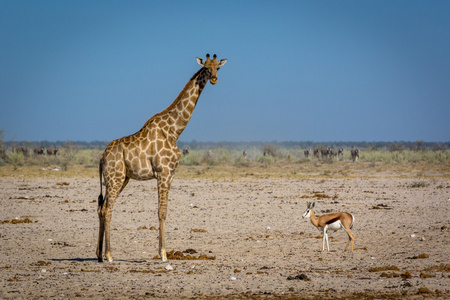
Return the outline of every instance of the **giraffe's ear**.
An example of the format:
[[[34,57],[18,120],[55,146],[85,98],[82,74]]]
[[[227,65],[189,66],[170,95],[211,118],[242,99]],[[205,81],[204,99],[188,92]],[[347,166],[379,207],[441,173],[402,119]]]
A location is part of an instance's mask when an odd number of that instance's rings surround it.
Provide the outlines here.
[[[201,58],[197,57],[196,59],[199,65],[204,66],[205,64],[204,60]]]
[[[227,61],[227,59],[221,59],[220,61],[219,59],[218,66],[221,67],[224,65],[225,65],[225,64]]]

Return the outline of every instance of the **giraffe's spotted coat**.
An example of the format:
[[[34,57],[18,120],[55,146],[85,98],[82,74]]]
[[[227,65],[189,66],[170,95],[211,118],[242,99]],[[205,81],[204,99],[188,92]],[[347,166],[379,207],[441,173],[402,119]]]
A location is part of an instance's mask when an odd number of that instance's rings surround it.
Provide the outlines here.
[[[180,160],[181,154],[176,144],[177,140],[189,122],[200,95],[208,80],[214,85],[217,81],[217,70],[226,63],[226,59],[217,61],[216,56],[211,60],[208,53],[206,62],[202,58],[197,58],[198,63],[203,66],[188,82],[178,96],[168,108],[149,119],[139,131],[132,135],[112,141],[105,150],[100,159],[100,179],[104,177],[106,188],[105,199],[100,193],[98,212],[100,221],[97,254],[99,261],[103,261],[103,238],[105,238],[105,255],[108,261],[112,261],[110,246],[110,223],[114,201],[125,187],[130,179],[141,180],[157,179],[158,193],[158,216],[160,224],[159,235],[159,251],[162,261],[166,260],[166,256],[164,232],[167,209],[168,195],[175,171]]]

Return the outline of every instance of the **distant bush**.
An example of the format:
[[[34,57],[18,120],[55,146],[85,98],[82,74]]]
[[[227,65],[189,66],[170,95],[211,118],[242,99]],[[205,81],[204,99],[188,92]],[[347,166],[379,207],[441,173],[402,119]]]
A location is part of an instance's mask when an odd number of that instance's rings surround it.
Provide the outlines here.
[[[182,156],[179,162],[180,165],[190,166],[194,166],[199,165],[201,160],[197,151],[192,151],[192,149],[188,155],[186,155]]]
[[[15,169],[18,167],[16,166],[20,166],[24,165],[25,160],[24,155],[22,152],[10,152],[8,155],[8,162],[15,167],[13,168]]]
[[[381,150],[377,151],[366,151],[360,151],[360,161],[381,162],[388,164],[416,163],[421,162],[431,163],[435,164],[440,163],[450,163],[450,150],[442,151],[423,150],[419,151],[400,151],[402,152],[394,151],[395,152]]]
[[[419,182],[414,182],[409,185],[409,187],[414,188],[418,188],[427,187],[429,184],[427,182],[421,181],[417,181]]]
[[[262,147],[262,151],[264,156],[271,156],[277,158],[282,157],[282,150],[280,146],[276,146],[271,144],[267,144]]]
[[[348,149],[344,151],[344,156],[338,159],[332,158],[325,160],[318,160],[312,156],[305,158],[303,148],[282,148],[276,145],[265,145],[260,148],[255,147],[247,150],[245,158],[242,149],[217,148],[197,150],[191,150],[189,154],[181,157],[179,165],[190,166],[205,165],[209,166],[224,165],[246,167],[262,165],[264,167],[274,164],[303,164],[314,163],[315,166],[325,164],[338,164],[352,161]],[[87,167],[97,167],[103,150],[99,148],[91,149],[81,148],[68,142],[65,147],[59,148],[58,155],[40,154],[34,153],[32,148],[28,148],[27,155],[21,151],[13,152],[11,147],[3,151],[0,160],[0,165],[12,165],[16,168],[23,165],[35,166],[59,166],[65,171],[72,165],[83,165]],[[373,166],[377,163],[394,164],[423,163],[440,164],[450,164],[450,150],[445,145],[437,151],[425,148],[420,143],[410,151],[401,147],[402,143],[394,143],[394,146],[384,150],[360,149],[358,162],[370,162]]]

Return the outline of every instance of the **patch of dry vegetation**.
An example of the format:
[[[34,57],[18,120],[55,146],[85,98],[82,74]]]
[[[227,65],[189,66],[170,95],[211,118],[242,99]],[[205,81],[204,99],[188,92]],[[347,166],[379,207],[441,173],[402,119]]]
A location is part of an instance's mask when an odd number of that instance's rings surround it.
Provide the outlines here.
[[[277,148],[270,151],[266,150],[266,155],[260,150],[249,151],[248,157],[244,158],[241,151],[237,150],[218,148],[220,149],[191,151],[188,155],[181,158],[176,177],[183,178],[207,178],[216,179],[233,177],[278,178],[291,178],[295,179],[313,177],[336,178],[379,177],[414,177],[419,179],[410,187],[424,187],[421,178],[438,177],[450,178],[450,150],[438,151],[425,150],[421,151],[407,151],[395,152],[376,150],[367,150],[361,151],[360,159],[357,163],[352,162],[348,155],[337,159],[318,160],[311,157],[305,158],[301,149],[285,149]],[[96,149],[79,149],[73,148],[63,149],[55,156],[40,156],[32,154],[26,156],[13,154],[14,160],[6,160],[0,166],[0,176],[7,176],[29,178],[37,177],[50,178],[58,178],[67,177],[71,178],[82,177],[93,178],[98,176],[98,163],[102,150]]]

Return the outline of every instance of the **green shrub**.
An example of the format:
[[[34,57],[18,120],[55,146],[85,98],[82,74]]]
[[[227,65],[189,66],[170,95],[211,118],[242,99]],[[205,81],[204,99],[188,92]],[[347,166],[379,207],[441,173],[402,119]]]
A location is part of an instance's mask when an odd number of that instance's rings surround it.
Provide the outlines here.
[[[179,162],[180,165],[190,166],[194,166],[199,165],[201,160],[198,154],[198,152],[194,151],[191,150],[189,154],[187,155],[182,156]]]
[[[409,185],[410,188],[418,188],[427,187],[429,184],[423,181],[417,181],[419,182],[414,182]]]
[[[24,154],[21,152],[11,152],[7,155],[8,157],[8,162],[14,166],[14,169],[18,168],[16,167],[24,165],[25,160],[24,158]]]

